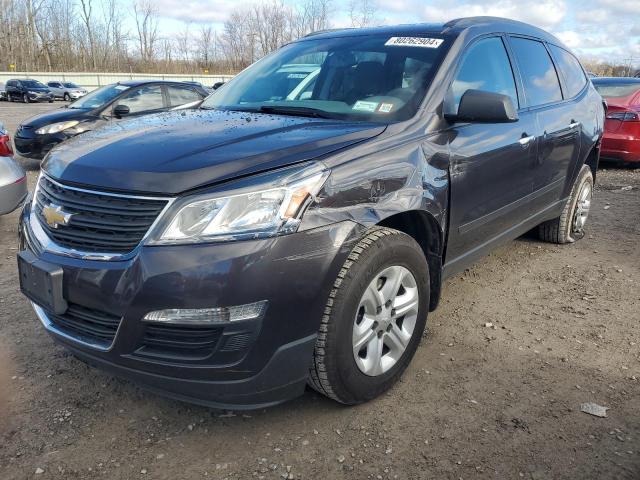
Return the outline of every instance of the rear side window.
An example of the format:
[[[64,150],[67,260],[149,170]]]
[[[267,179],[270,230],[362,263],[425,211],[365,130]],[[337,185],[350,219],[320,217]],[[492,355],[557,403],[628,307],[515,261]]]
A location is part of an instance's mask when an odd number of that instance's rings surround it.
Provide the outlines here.
[[[561,48],[553,45],[549,45],[550,49],[556,60],[558,67],[564,78],[566,86],[566,97],[571,98],[577,95],[587,83],[587,79],[583,70],[579,62],[572,54]]]
[[[467,90],[479,90],[503,94],[511,97],[516,107],[518,102],[513,72],[502,39],[498,37],[494,37],[481,40],[472,46],[463,58],[461,66],[452,85],[450,94],[453,98],[456,112],[461,98]]]
[[[598,81],[593,82],[595,88],[602,97],[609,98],[624,98],[640,92],[640,81],[633,83],[601,83]]]
[[[516,57],[519,69],[521,73],[529,106],[538,106],[563,100],[559,80],[553,63],[545,47],[541,42],[522,38],[512,37],[511,41]]]
[[[187,87],[169,86],[168,91],[170,102],[170,106],[178,106],[197,101],[202,99],[202,97],[192,89]]]

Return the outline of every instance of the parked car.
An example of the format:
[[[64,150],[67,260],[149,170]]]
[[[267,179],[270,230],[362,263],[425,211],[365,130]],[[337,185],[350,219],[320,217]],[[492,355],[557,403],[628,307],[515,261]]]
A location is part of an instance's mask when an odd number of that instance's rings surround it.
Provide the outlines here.
[[[2,82],[0,82],[0,101],[5,101],[7,100],[6,89],[5,84]]]
[[[181,82],[153,81],[129,81],[108,85],[93,91],[61,109],[31,117],[18,127],[14,140],[17,153],[25,157],[41,160],[54,146],[71,137],[120,120],[160,112],[201,101],[207,94],[204,90],[195,86],[188,86]]]
[[[185,81],[181,82],[184,83],[188,85],[196,86],[202,89],[207,92],[207,94],[213,93],[212,92],[213,90],[208,87],[204,85],[200,82],[194,81]]]
[[[410,362],[422,338],[428,313],[438,306],[443,279],[463,269],[495,247],[536,227],[542,240],[565,245],[583,237],[592,196],[604,120],[604,104],[575,56],[555,37],[538,28],[510,20],[482,17],[437,24],[339,30],[306,37],[288,44],[246,70],[204,101],[200,109],[155,115],[106,127],[63,143],[46,157],[33,202],[23,210],[18,261],[22,288],[47,331],[79,358],[174,398],[226,408],[262,408],[302,394],[307,384],[340,403],[355,404],[375,398],[393,385]],[[310,97],[291,99],[280,87],[281,67],[311,60],[321,65]]]
[[[79,86],[72,82],[50,81],[46,84],[53,94],[55,98],[59,98],[64,100],[68,102],[72,100],[76,100],[81,97],[87,94],[87,90]]]
[[[621,77],[613,78],[602,77],[591,80],[596,89],[606,101],[608,106],[605,124],[605,130],[602,145],[601,154],[603,158],[616,161],[640,163],[640,78],[625,78]]]
[[[54,98],[50,90],[43,84],[37,80],[29,79],[12,79],[7,82],[5,87],[8,101],[12,102],[17,101],[22,101],[23,103],[40,102],[47,102],[52,103]]]
[[[0,215],[4,215],[10,213],[18,208],[25,200],[28,194],[27,187],[26,175],[24,171],[12,157],[13,154],[9,135],[3,124],[0,121]]]

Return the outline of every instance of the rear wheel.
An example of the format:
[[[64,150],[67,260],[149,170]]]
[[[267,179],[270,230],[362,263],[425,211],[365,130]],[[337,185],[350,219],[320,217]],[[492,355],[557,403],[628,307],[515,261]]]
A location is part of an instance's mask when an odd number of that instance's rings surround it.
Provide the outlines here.
[[[594,183],[590,166],[584,165],[577,177],[570,196],[560,216],[559,217],[543,223],[538,228],[539,237],[543,240],[548,242],[560,244],[572,243],[580,239],[584,236],[584,230],[590,209],[592,200]]]
[[[358,404],[374,398],[390,388],[399,378],[410,362],[418,346],[425,327],[429,301],[429,277],[428,266],[422,249],[410,236],[393,229],[377,227],[368,231],[352,251],[335,281],[326,306],[316,344],[309,382],[314,389],[339,402],[347,404]]]

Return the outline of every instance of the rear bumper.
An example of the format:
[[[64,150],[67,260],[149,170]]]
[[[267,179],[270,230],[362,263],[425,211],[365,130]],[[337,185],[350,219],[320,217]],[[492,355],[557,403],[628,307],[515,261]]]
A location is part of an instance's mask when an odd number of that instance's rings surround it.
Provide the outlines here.
[[[52,314],[35,305],[36,313],[49,333],[82,360],[137,383],[143,387],[173,398],[216,407],[246,409],[268,406],[293,398],[303,392],[322,313],[332,284],[363,227],[353,222],[346,222],[275,238],[204,245],[138,247],[135,256],[125,260],[111,261],[86,260],[39,251],[30,232],[27,205],[20,228],[23,248],[31,249],[41,260],[62,267],[64,299],[70,304],[114,318],[119,324],[110,344],[97,347],[70,330]],[[236,306],[265,300],[269,303],[263,318],[218,324],[210,349],[196,356],[174,349],[155,348],[149,341],[151,331],[157,337],[157,325],[141,320],[147,312],[171,308],[203,308]],[[167,329],[163,341],[173,342],[172,329]]]
[[[618,160],[625,162],[640,162],[640,137],[637,137],[624,134],[615,134],[608,132],[603,137],[601,152],[601,158],[606,159]]]
[[[27,197],[28,192],[26,179],[18,183],[13,183],[8,185],[0,186],[0,215],[4,215],[12,212],[21,206]]]

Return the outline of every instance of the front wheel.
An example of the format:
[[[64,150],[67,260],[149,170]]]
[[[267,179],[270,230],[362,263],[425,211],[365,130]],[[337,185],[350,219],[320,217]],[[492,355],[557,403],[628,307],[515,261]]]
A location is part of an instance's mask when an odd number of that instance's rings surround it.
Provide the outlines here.
[[[63,98],[65,102],[69,102],[70,101],[70,97],[68,93],[65,93]]]
[[[29,98],[27,94],[24,94],[23,97],[23,103],[28,103],[26,104],[30,103],[30,102]]]
[[[425,329],[429,302],[429,270],[423,251],[413,238],[399,231],[382,227],[375,227],[367,232],[350,253],[335,281],[325,308],[310,370],[309,383],[317,391],[343,404],[358,404],[374,398],[387,390],[397,381],[412,359]]]
[[[560,244],[572,243],[579,239],[583,238],[585,226],[591,206],[594,184],[593,175],[589,166],[585,164],[581,169],[575,181],[569,198],[560,216],[556,218],[541,224],[538,228],[539,237],[543,240],[548,242]]]

